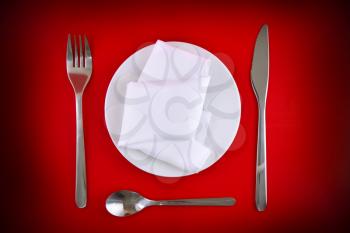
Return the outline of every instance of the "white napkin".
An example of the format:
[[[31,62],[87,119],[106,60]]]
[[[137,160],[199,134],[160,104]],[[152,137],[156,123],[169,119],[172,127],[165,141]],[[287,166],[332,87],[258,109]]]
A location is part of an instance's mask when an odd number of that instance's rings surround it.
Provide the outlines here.
[[[153,49],[137,82],[130,82],[127,86],[120,137],[117,145],[129,149],[139,150],[155,159],[158,159],[186,172],[195,172],[202,168],[212,153],[212,151],[204,145],[211,114],[203,111],[203,106],[210,77],[208,73],[210,64],[209,60],[192,53],[171,46],[161,41],[157,41]],[[142,96],[148,96],[145,98],[139,98]]]

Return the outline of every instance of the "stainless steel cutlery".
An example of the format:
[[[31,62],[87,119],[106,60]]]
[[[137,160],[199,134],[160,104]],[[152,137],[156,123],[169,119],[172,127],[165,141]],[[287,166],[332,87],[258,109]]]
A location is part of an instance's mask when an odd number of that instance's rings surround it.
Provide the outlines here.
[[[86,36],[74,36],[73,39],[68,35],[66,58],[66,65],[68,77],[74,90],[76,106],[76,176],[75,199],[77,207],[84,208],[87,202],[86,173],[83,122],[82,105],[82,101],[84,90],[90,79],[92,72],[92,58],[90,48]],[[256,182],[255,199],[257,211],[264,211],[267,205],[267,182],[266,149],[266,122],[265,118],[266,104],[269,76],[269,44],[268,25],[263,25],[257,37],[253,56],[251,72],[251,81],[257,101],[259,110],[258,123],[257,157],[256,162]],[[235,204],[235,199],[231,198],[182,199],[176,200],[172,200],[154,201],[146,198],[135,192],[123,190],[111,194],[106,201],[106,208],[112,215],[122,217],[134,214],[149,206],[177,205],[186,206],[231,206]]]
[[[74,35],[74,44],[72,44],[71,36],[68,35],[67,49],[66,56],[66,64],[68,77],[73,87],[75,93],[76,109],[76,180],[75,199],[76,205],[80,208],[85,208],[87,200],[86,179],[85,153],[83,124],[82,103],[83,93],[86,86],[90,79],[92,72],[92,60],[90,48],[87,39],[84,35],[84,46],[80,35],[78,36],[79,42],[79,46],[78,48],[76,38]],[[74,54],[73,52],[72,47],[74,47]]]
[[[259,211],[264,211],[267,205],[267,184],[266,161],[266,123],[265,119],[266,101],[268,85],[269,75],[269,47],[268,26],[264,25],[261,29],[256,40],[251,72],[251,80],[254,91],[257,99],[259,111],[258,128],[257,152],[256,169],[256,192],[255,196],[256,206]]]
[[[235,204],[235,199],[227,197],[228,198],[212,198],[190,199],[164,200],[158,201],[151,200],[146,198],[135,192],[126,190],[121,190],[113,193],[107,198],[106,203],[106,208],[109,213],[115,216],[122,217],[128,216],[139,212],[147,207],[154,206],[231,206]]]

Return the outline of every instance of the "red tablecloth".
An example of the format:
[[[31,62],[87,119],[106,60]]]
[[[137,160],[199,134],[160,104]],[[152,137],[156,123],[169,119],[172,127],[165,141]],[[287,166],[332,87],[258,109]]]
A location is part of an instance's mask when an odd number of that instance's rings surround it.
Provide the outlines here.
[[[12,3],[1,8],[1,81],[2,115],[3,119],[1,165],[2,226],[13,232],[217,232],[325,231],[339,232],[348,219],[350,187],[349,104],[350,79],[349,74],[350,35],[348,23],[349,7],[345,5],[292,3],[240,4],[220,2],[176,3],[106,3],[99,1],[95,3],[26,4]],[[109,137],[104,120],[104,99],[109,82],[119,65],[130,55],[145,44],[154,43],[157,39],[189,42],[200,46],[219,56],[233,74],[241,95],[242,107],[241,123],[238,134],[231,148],[219,162],[201,173],[176,180],[155,177],[136,168],[120,155]],[[74,201],[75,163],[75,111],[73,90],[67,78],[65,58],[68,33],[84,33],[88,36],[93,56],[93,74],[84,96],[84,118],[88,191],[88,206],[84,209],[76,209]],[[254,43],[262,23],[269,24],[271,65],[267,113],[268,206],[264,213],[257,212],[254,205],[255,169],[257,130],[257,105],[250,81],[250,72]],[[229,208],[211,207],[154,207],[134,216],[121,219],[107,214],[104,205],[106,197],[112,192],[121,189],[135,190],[153,199],[231,196],[237,198],[237,205]]]

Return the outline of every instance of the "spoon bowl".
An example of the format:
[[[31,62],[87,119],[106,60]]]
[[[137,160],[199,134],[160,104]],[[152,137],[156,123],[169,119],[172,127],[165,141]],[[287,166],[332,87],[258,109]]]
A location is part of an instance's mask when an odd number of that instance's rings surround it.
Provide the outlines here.
[[[150,205],[152,201],[147,199],[143,197],[137,193],[132,191],[120,190],[122,191],[115,192],[113,193],[107,198],[106,203],[106,208],[111,215],[122,217],[134,214],[140,211],[144,208]]]

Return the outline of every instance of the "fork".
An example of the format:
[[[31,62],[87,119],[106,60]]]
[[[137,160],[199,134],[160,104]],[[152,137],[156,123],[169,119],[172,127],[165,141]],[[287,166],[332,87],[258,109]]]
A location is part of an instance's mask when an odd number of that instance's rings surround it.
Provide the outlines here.
[[[71,37],[69,33],[68,37],[66,57],[66,64],[68,77],[73,87],[75,93],[76,109],[76,173],[75,196],[75,200],[77,207],[82,208],[86,206],[87,199],[86,182],[85,154],[84,139],[83,125],[82,106],[82,99],[84,90],[86,86],[90,79],[92,72],[92,59],[90,50],[88,42],[86,37],[84,34],[84,54],[83,51],[83,45],[82,40],[79,34],[79,54],[76,40],[76,36],[74,36],[74,52],[73,54],[72,47]]]

